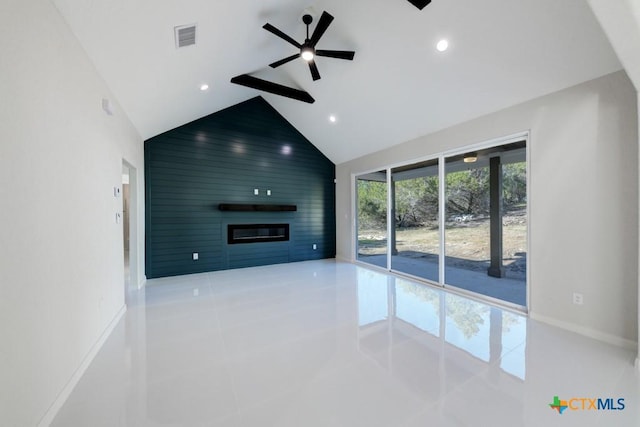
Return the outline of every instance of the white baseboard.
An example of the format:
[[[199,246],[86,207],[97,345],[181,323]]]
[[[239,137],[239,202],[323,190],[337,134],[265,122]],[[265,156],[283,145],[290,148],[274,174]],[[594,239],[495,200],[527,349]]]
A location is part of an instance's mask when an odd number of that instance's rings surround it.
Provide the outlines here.
[[[638,343],[634,341],[588,328],[577,325],[572,323],[566,322],[540,315],[536,313],[530,312],[529,315],[532,319],[558,327],[591,338],[619,347],[636,351],[638,350]],[[638,363],[636,360],[636,366]]]
[[[346,262],[350,263],[354,262],[349,258],[345,257],[337,255],[336,254],[335,259],[338,261]]]
[[[95,357],[119,322],[126,312],[126,305],[123,305],[105,329],[86,355],[80,365],[77,369],[39,422],[37,427],[45,427],[50,425],[61,408]]]

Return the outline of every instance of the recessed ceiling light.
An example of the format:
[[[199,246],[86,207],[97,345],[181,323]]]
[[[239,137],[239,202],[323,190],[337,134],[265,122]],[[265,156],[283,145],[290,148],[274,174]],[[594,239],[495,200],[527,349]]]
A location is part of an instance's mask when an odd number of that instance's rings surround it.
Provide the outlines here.
[[[436,47],[438,51],[443,52],[447,50],[449,46],[449,42],[445,39],[441,39],[437,44]]]
[[[337,121],[337,117],[333,114],[329,116],[329,121],[332,123],[336,123]]]
[[[207,84],[203,84],[200,86],[200,90],[203,91],[207,91],[209,89],[209,85]]]

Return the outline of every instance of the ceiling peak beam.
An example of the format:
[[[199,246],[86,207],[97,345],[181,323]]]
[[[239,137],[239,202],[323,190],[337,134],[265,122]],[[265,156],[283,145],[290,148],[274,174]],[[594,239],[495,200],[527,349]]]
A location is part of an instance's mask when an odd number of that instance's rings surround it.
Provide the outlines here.
[[[308,103],[314,103],[315,100],[308,92],[286,86],[251,76],[247,74],[242,74],[231,79],[231,83],[232,83],[248,87],[263,91],[277,95]]]
[[[421,10],[431,3],[431,0],[409,0],[409,2]]]

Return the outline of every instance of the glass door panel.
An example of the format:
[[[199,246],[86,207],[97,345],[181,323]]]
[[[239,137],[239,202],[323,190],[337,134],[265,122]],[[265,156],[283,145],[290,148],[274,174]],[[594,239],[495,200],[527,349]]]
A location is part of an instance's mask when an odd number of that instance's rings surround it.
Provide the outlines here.
[[[525,140],[461,155],[449,157],[445,160],[446,181],[445,186],[446,208],[445,235],[445,284],[451,285],[522,306],[526,306],[526,238],[527,233],[526,196],[526,152]]]
[[[439,281],[439,225],[438,221],[439,213],[439,192],[438,159],[392,169],[391,174],[391,185],[393,217],[390,237],[392,254],[391,266],[393,270],[437,282]]]
[[[356,177],[357,213],[357,260],[385,268],[387,267],[387,171],[380,171]]]

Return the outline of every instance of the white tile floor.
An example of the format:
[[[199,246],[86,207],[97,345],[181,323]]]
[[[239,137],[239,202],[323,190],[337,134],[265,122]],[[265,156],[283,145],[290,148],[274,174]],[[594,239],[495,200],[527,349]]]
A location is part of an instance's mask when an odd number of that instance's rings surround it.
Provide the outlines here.
[[[639,426],[640,379],[633,366],[634,353],[539,323],[522,316],[406,280],[350,264],[326,260],[149,280],[146,289],[135,295],[124,320],[117,327],[55,419],[54,426],[408,426]],[[561,399],[584,398],[609,398],[624,399],[625,410],[566,410],[561,414],[549,407],[556,395]]]

